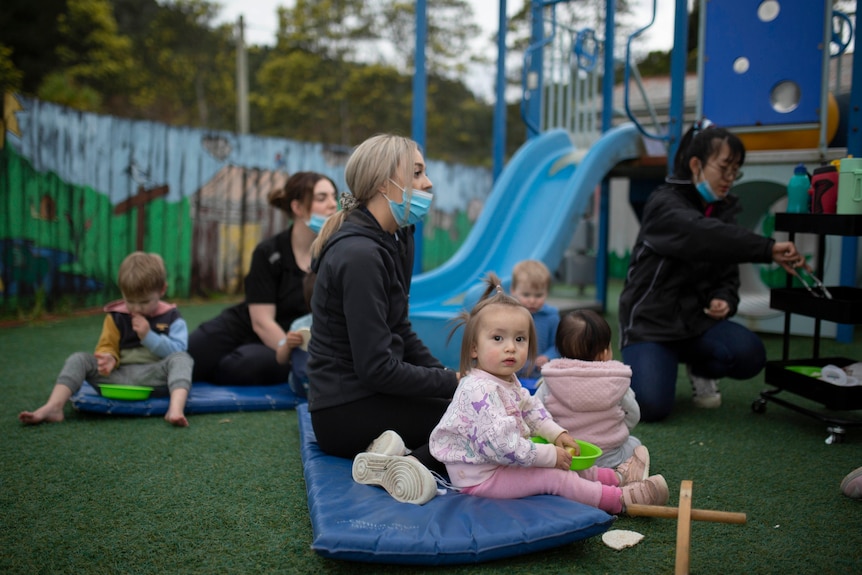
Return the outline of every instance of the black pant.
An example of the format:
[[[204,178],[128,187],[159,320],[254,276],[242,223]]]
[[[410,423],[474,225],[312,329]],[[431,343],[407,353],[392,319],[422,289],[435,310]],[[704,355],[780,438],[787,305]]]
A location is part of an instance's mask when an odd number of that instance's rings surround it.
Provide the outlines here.
[[[351,459],[368,448],[369,444],[383,432],[390,429],[399,434],[414,456],[429,469],[447,477],[445,466],[431,456],[428,445],[430,433],[440,420],[449,404],[450,399],[419,397],[402,397],[386,395],[377,395],[338,406],[312,411],[310,415],[318,444],[322,450],[328,454]]]
[[[218,316],[200,325],[189,337],[188,352],[194,360],[193,380],[221,385],[242,386],[279,384],[287,382],[290,372],[290,364],[281,365],[277,362],[275,351],[264,344],[253,334],[243,333]]]

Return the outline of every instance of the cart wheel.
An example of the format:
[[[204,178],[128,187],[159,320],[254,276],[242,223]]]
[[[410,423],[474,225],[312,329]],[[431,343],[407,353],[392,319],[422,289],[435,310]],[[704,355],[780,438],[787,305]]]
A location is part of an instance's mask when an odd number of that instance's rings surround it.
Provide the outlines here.
[[[843,443],[845,434],[845,429],[839,426],[832,427],[828,427],[827,430],[830,434],[826,439],[825,442],[828,445],[839,443]]]
[[[761,414],[766,413],[767,403],[764,399],[760,398],[755,400],[752,404],[751,408],[754,413]]]

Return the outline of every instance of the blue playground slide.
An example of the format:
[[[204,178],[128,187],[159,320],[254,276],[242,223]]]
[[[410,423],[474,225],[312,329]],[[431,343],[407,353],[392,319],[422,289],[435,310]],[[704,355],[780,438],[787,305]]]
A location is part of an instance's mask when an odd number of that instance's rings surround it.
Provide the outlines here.
[[[527,142],[512,158],[498,179],[480,215],[463,244],[451,258],[438,268],[414,277],[410,294],[410,319],[417,334],[441,362],[454,370],[458,367],[460,351],[460,330],[447,342],[453,327],[451,320],[463,309],[476,301],[482,292],[482,280],[487,272],[494,271],[508,286],[514,264],[524,259],[536,259],[545,263],[552,271],[557,269],[597,186],[609,171],[621,161],[640,157],[644,152],[641,137],[634,124],[626,124],[609,130],[588,150],[580,151],[575,148],[567,132],[561,129],[549,131]]]

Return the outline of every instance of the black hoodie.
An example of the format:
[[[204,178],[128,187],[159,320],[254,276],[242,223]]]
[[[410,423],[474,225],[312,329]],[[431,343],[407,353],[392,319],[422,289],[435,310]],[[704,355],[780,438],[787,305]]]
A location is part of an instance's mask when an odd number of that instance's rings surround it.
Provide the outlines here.
[[[401,229],[394,235],[384,231],[368,212],[360,208],[351,212],[339,230],[333,234],[312,266],[317,275],[311,302],[313,318],[308,367],[309,384],[308,407],[312,411],[340,405],[378,394],[405,396],[451,398],[457,385],[456,373],[446,369],[430,352],[413,330],[408,317],[409,289],[412,273],[414,227]]]
[[[713,298],[724,299],[730,306],[730,316],[735,315],[739,301],[739,262],[771,262],[773,241],[736,224],[736,215],[740,210],[737,197],[728,194],[722,201],[711,204],[707,215],[707,206],[692,183],[671,181],[652,193],[645,206],[642,226],[631,254],[629,267],[619,304],[620,330],[620,348],[639,342],[660,342],[680,340],[700,335],[717,322],[703,312]]]

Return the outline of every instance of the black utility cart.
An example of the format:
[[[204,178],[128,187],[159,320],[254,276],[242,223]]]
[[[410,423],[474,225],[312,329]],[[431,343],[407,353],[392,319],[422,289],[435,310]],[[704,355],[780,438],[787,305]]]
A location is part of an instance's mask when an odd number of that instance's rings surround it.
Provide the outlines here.
[[[764,381],[774,388],[763,391],[751,406],[755,413],[765,413],[767,400],[820,420],[828,425],[826,443],[830,444],[843,441],[846,427],[862,426],[862,418],[843,417],[838,412],[862,409],[862,386],[841,387],[790,369],[801,365],[822,367],[830,364],[842,367],[862,361],[862,349],[857,358],[819,357],[821,320],[845,324],[862,324],[862,289],[843,286],[826,286],[831,298],[825,297],[823,290],[792,286],[792,276],[788,275],[787,287],[770,290],[770,307],[785,312],[782,360],[768,361],[765,370]],[[822,277],[826,236],[862,236],[862,215],[777,213],[775,220],[775,230],[788,232],[791,241],[795,240],[795,233],[809,233],[818,235],[816,277]],[[812,357],[789,359],[791,314],[796,314],[815,318]],[[823,410],[810,409],[778,396],[782,392],[789,392],[823,405]]]

